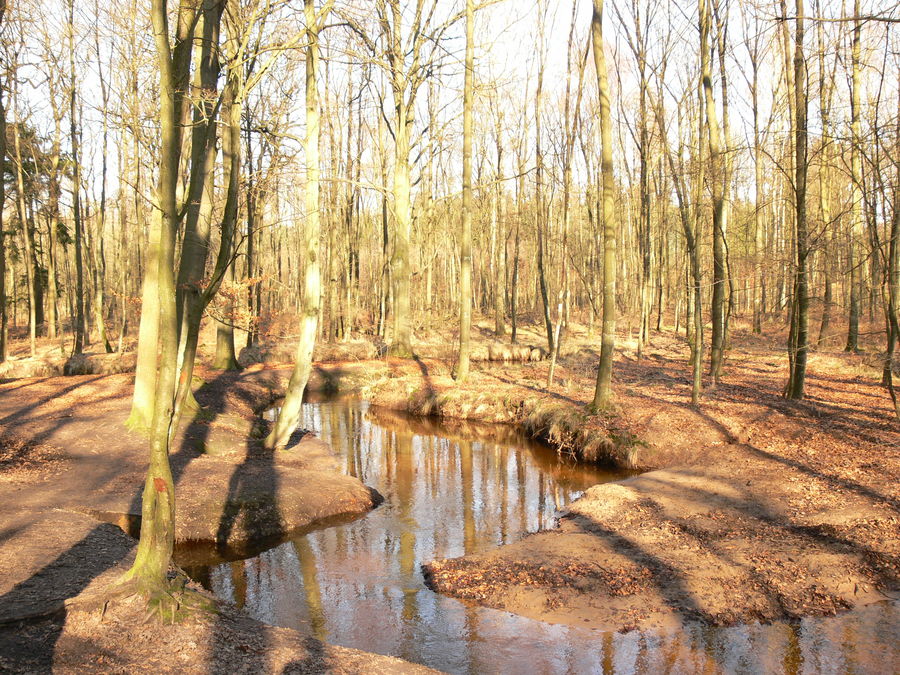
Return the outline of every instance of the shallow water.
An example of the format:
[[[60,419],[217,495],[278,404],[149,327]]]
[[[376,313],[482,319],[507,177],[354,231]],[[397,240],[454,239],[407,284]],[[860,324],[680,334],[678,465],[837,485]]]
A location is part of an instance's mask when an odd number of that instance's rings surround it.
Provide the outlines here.
[[[753,625],[719,629],[691,627],[675,632],[636,631],[621,634],[543,623],[496,610],[474,607],[425,589],[419,565],[432,559],[481,551],[512,541],[537,528],[552,526],[557,511],[594,484],[623,477],[619,474],[560,461],[554,453],[508,430],[462,424],[442,425],[368,407],[364,402],[305,403],[303,425],[331,444],[347,471],[384,494],[385,504],[357,521],[309,533],[277,546],[253,558],[194,569],[190,572],[214,592],[267,623],[299,629],[332,643],[403,658],[454,673],[695,673],[699,672],[892,673],[900,660],[898,649],[900,602],[886,602],[838,617],[805,620],[797,624]]]

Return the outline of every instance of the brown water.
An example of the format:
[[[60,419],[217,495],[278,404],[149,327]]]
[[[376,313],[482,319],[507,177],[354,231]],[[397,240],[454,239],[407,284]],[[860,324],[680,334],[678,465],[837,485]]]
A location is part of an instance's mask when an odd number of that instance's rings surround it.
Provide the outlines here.
[[[474,607],[425,589],[419,565],[431,559],[481,551],[519,538],[527,532],[552,525],[557,512],[592,484],[623,478],[618,474],[561,461],[553,452],[510,431],[462,424],[442,425],[368,407],[364,402],[305,403],[303,425],[331,444],[349,472],[384,494],[385,504],[355,522],[316,531],[281,544],[253,558],[193,570],[193,574],[219,596],[233,602],[266,623],[300,629],[332,643],[403,658],[453,673],[692,673],[704,672],[893,673],[900,660],[898,625],[900,602],[887,602],[834,618],[805,620],[798,624],[752,625],[720,629],[689,627],[681,631],[613,633],[543,623],[496,610]]]

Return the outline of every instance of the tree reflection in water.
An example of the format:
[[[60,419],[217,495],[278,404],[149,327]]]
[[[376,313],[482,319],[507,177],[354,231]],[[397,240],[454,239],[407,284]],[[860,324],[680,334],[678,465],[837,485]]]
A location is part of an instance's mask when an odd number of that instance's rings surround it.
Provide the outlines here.
[[[715,629],[692,627],[676,632],[607,633],[539,622],[495,610],[470,607],[457,600],[433,594],[424,585],[419,565],[428,560],[481,551],[519,538],[528,531],[551,526],[558,506],[564,507],[590,485],[623,477],[619,474],[559,461],[554,453],[505,429],[491,429],[464,424],[440,425],[430,420],[410,419],[396,413],[368,408],[365,403],[340,401],[304,405],[303,425],[330,443],[346,470],[385,495],[385,504],[356,522],[313,532],[244,561],[218,564],[197,576],[217,594],[244,607],[261,621],[299,629],[333,643],[405,658],[449,672],[609,673],[670,672],[882,672],[885,665],[898,660],[897,633],[900,603],[888,602],[833,618],[804,620],[798,625],[743,626]]]

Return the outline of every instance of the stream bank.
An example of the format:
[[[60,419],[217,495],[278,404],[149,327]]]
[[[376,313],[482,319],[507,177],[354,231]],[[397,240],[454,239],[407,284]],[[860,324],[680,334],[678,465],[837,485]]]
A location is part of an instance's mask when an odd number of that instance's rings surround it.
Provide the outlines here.
[[[717,626],[827,616],[894,597],[900,588],[900,434],[887,406],[875,380],[847,369],[854,356],[823,353],[813,354],[806,402],[789,402],[778,396],[785,366],[764,344],[732,352],[728,377],[696,407],[686,404],[690,385],[672,342],[641,361],[622,358],[614,413],[589,419],[581,412],[590,392],[590,357],[571,356],[561,365],[558,386],[546,393],[540,381],[543,364],[481,364],[462,387],[451,381],[447,362],[431,359],[380,362],[368,372],[362,363],[352,366],[367,374],[361,395],[378,406],[419,414],[520,426],[527,434],[549,440],[561,452],[585,439],[609,463],[647,469],[641,476],[592,488],[564,512],[558,525],[492,551],[426,563],[428,582],[440,592],[543,621],[595,625],[615,630],[654,627],[694,621]]]
[[[146,439],[123,426],[130,410],[131,375],[33,378],[0,383],[0,577],[0,669],[4,672],[133,672],[158,666],[160,672],[363,672],[429,672],[422,668],[393,659],[333,647],[293,631],[265,626],[220,603],[218,612],[174,627],[144,621],[143,610],[132,602],[105,614],[79,610],[81,600],[103,590],[130,567],[136,541],[122,531],[139,525],[140,497],[146,470]],[[309,435],[298,435],[293,451],[274,455],[259,452],[258,409],[271,402],[273,393],[266,378],[217,373],[197,390],[197,399],[205,408],[189,417],[177,433],[171,457],[178,498],[176,526],[178,540],[205,539],[224,557],[244,555],[264,534],[280,540],[288,534],[331,522],[336,517],[357,517],[373,508],[381,498],[358,480],[341,472],[326,445]]]
[[[626,347],[616,365],[616,423],[638,439],[635,464],[651,470],[638,477],[594,488],[567,509],[559,526],[497,549],[429,565],[433,585],[444,593],[570,627],[588,625],[624,629],[693,622],[727,625],[829,614],[895,595],[898,585],[898,506],[900,499],[900,437],[875,380],[854,355],[818,352],[811,356],[808,401],[793,404],[778,397],[787,364],[773,346],[742,339],[750,348],[732,350],[726,380],[696,408],[686,404],[690,387],[678,342],[657,338],[658,346],[639,361]],[[34,514],[48,515],[56,503],[96,508],[96,497],[119,490],[132,495],[143,479],[143,441],[121,430],[131,389],[128,376],[39,379],[1,384],[0,423],[31,439],[4,459],[3,504],[16,507],[0,524],[6,536],[1,556],[17,533],[26,540]],[[404,361],[388,360],[320,364],[312,379],[313,390],[366,390],[400,410],[408,410],[418,391],[440,398],[452,385],[445,360]],[[481,363],[445,413],[488,421],[509,413],[485,404],[466,405],[466,397],[532,396],[543,389],[546,363]],[[215,420],[193,419],[195,436],[182,456],[198,462],[223,461],[237,468],[246,462],[253,420],[221,414]],[[557,385],[543,397],[573,407],[583,406],[590,395],[595,353],[575,351],[560,362]],[[61,544],[28,560],[9,558],[15,586],[73,547],[81,537],[74,529]],[[287,380],[287,369],[251,368],[240,376],[266,396],[238,394],[253,402],[275,397]],[[50,481],[54,474],[77,476],[76,465],[89,480]],[[133,458],[113,467],[107,461],[107,452]],[[199,371],[209,381],[217,375]]]

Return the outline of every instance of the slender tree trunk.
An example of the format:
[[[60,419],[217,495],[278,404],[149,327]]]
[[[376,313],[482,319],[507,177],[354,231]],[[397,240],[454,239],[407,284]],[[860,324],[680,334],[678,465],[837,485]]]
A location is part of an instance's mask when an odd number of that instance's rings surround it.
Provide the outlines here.
[[[592,407],[596,410],[606,407],[611,401],[611,380],[615,339],[616,305],[616,244],[617,226],[613,199],[614,185],[612,150],[612,132],[607,68],[604,50],[603,24],[603,0],[593,0],[593,12],[591,28],[594,62],[598,83],[600,129],[601,138],[602,215],[604,239],[603,276],[603,309],[600,358],[595,391]]]
[[[502,152],[501,119],[498,113],[495,126],[497,165],[497,183],[494,195],[495,204],[492,214],[492,225],[497,241],[493,282],[494,314],[495,322],[494,335],[499,336],[505,335],[505,305],[504,301],[505,273],[505,265],[508,259],[507,247],[509,238],[503,236],[504,229],[503,218],[504,195],[501,182],[502,170]]]
[[[98,342],[108,354],[113,352],[107,336],[104,313],[105,297],[104,289],[106,273],[105,248],[104,244],[105,236],[107,192],[107,179],[108,163],[107,158],[109,129],[108,112],[109,93],[102,66],[99,42],[99,32],[94,34],[97,41],[96,49],[103,110],[101,160],[101,194],[100,198],[98,231],[95,244],[93,248],[94,260],[93,272],[94,276],[94,302],[95,322],[98,333]],[[55,299],[51,299],[51,305],[55,304]]]
[[[0,180],[0,363],[6,361],[8,350],[7,338],[8,334],[8,319],[6,295],[6,250],[4,209],[1,207],[6,203],[5,180]],[[3,93],[7,82],[0,81],[0,162],[4,162],[7,155],[7,129],[6,110],[3,98]],[[0,0],[0,30],[4,23],[6,7],[6,0]]]
[[[76,274],[74,342],[73,354],[82,354],[86,339],[84,297],[83,240],[83,228],[81,208],[81,180],[79,134],[77,123],[76,108],[77,91],[74,52],[74,0],[69,0],[68,44],[69,48],[70,83],[69,97],[70,111],[70,137],[73,172],[74,251]]]
[[[523,214],[524,188],[524,158],[520,155],[518,163],[518,176],[516,195],[516,217],[514,237],[513,263],[510,284],[510,314],[511,330],[510,339],[512,344],[517,344],[517,331],[518,323],[517,319],[518,303],[520,250],[520,231]]]
[[[545,235],[547,215],[547,210],[544,203],[543,174],[542,129],[541,116],[545,53],[544,25],[546,12],[546,5],[538,4],[539,19],[539,59],[537,81],[534,103],[535,115],[535,145],[536,167],[535,175],[536,207],[537,267],[539,286],[549,353],[553,353],[554,349],[553,327],[550,315],[549,293],[547,285],[545,265]]]
[[[381,222],[382,245],[381,249],[382,255],[381,267],[378,318],[378,326],[377,333],[381,338],[386,338],[387,316],[390,305],[391,271],[390,256],[389,219],[387,188],[387,155],[384,118],[380,116],[378,125],[379,151],[381,158],[380,164],[382,184],[381,207]]]
[[[242,369],[237,361],[234,338],[234,296],[235,268],[236,262],[232,259],[234,234],[237,230],[240,196],[240,179],[242,167],[241,148],[241,129],[242,103],[243,99],[239,81],[243,63],[235,63],[237,55],[230,50],[231,63],[224,95],[222,121],[223,121],[222,146],[227,192],[223,220],[221,248],[221,257],[227,260],[227,274],[232,286],[227,296],[225,321],[216,321],[217,334],[215,358],[213,364],[214,368],[233,371]],[[229,42],[233,41],[235,37],[229,36]]]
[[[888,291],[886,304],[887,326],[887,346],[882,378],[883,384],[887,387],[893,403],[896,415],[900,420],[900,403],[895,391],[893,379],[895,350],[900,337],[900,322],[897,317],[900,312],[900,162],[895,162],[896,181],[893,190],[893,211],[888,245],[887,272]],[[896,131],[900,132],[900,119],[898,119]],[[900,90],[898,90],[898,99],[900,99]]]
[[[48,337],[52,340],[56,340],[59,321],[58,316],[58,289],[57,278],[58,232],[59,222],[61,218],[60,209],[60,198],[61,194],[60,175],[61,119],[57,118],[53,145],[51,150],[50,173],[48,180],[49,213],[48,232],[49,249],[48,254],[48,292],[49,296],[48,311]],[[54,118],[58,115],[54,107]]]
[[[752,299],[752,332],[758,334],[762,332],[763,303],[760,297],[763,284],[763,275],[762,254],[764,239],[764,225],[762,217],[763,207],[763,201],[761,193],[763,189],[763,168],[762,161],[763,157],[760,130],[760,118],[758,89],[759,83],[759,47],[758,40],[754,40],[749,50],[752,71],[751,88],[751,95],[753,122],[754,201],[753,238],[753,254],[752,261],[754,273],[752,279],[753,286]]]
[[[469,365],[470,338],[472,315],[472,167],[473,108],[474,88],[474,0],[466,0],[466,36],[463,108],[462,201],[460,253],[460,343],[455,378],[461,384],[468,378]]]
[[[710,25],[710,15],[706,0],[699,0],[700,40],[701,82],[705,100],[706,126],[710,151],[710,164],[712,168],[712,177],[711,186],[713,198],[713,285],[711,351],[710,371],[714,384],[719,381],[724,354],[725,332],[726,271],[725,252],[724,211],[724,186],[725,167],[721,147],[720,130],[712,86],[709,39]]]
[[[199,337],[200,323],[209,295],[202,286],[210,244],[214,191],[214,165],[217,152],[217,84],[220,72],[219,45],[220,26],[224,4],[216,0],[202,0],[200,43],[194,90],[200,100],[195,102],[191,140],[191,165],[183,239],[176,288],[176,307],[179,332],[179,380],[175,405],[176,417],[180,417],[182,406],[198,407],[191,391],[191,383]]]
[[[804,11],[803,0],[796,0],[796,17],[794,71],[795,97],[795,198],[796,260],[794,311],[793,343],[789,347],[792,366],[786,393],[787,398],[795,400],[803,399],[808,348],[808,292],[807,261],[808,255],[806,195],[807,191],[807,116],[806,65],[803,51],[804,29]]]
[[[247,274],[252,283],[248,289],[248,295],[249,325],[247,339],[247,347],[257,344],[262,299],[261,282],[257,276],[259,268],[257,246],[261,240],[257,228],[257,206],[260,199],[254,172],[254,168],[251,135],[248,128],[246,135],[247,160],[246,185],[247,202],[246,207],[247,231],[247,245],[246,256]]]
[[[319,152],[320,120],[317,77],[319,61],[319,31],[330,10],[331,1],[317,15],[313,0],[305,0],[304,8],[307,30],[306,67],[306,127],[305,152],[307,179],[305,190],[305,219],[303,229],[303,247],[302,251],[305,279],[301,310],[300,340],[298,345],[296,360],[282,407],[271,433],[265,440],[265,448],[280,449],[285,447],[300,421],[303,395],[311,372],[313,351],[317,332],[321,289],[318,254],[320,233]]]
[[[826,78],[825,60],[826,54],[824,35],[824,22],[818,22],[817,31],[820,72],[819,82],[820,94],[820,116],[822,127],[822,165],[818,173],[819,202],[822,221],[822,236],[823,240],[832,228],[831,189],[831,162],[833,158],[830,147],[830,127],[831,88]],[[815,344],[820,345],[827,339],[830,327],[833,300],[832,263],[833,250],[835,242],[833,233],[830,242],[821,248],[824,282],[823,307],[818,338]],[[816,7],[817,11],[819,7],[818,1]]]
[[[850,267],[850,292],[848,334],[845,351],[859,352],[859,321],[864,262],[860,254],[863,222],[862,207],[862,171],[860,147],[861,142],[860,97],[860,56],[861,22],[858,18],[854,23],[851,50],[851,149],[850,234],[849,255]],[[860,17],[860,1],[854,0],[854,17]]]
[[[29,338],[30,354],[32,358],[36,358],[37,308],[37,295],[35,287],[36,278],[32,271],[33,250],[32,239],[29,229],[28,215],[26,204],[26,192],[21,144],[22,123],[19,118],[18,93],[18,85],[14,83],[13,88],[14,125],[13,144],[15,154],[17,199],[17,213],[22,233],[25,257],[23,264],[26,270],[25,274],[29,311]]]

